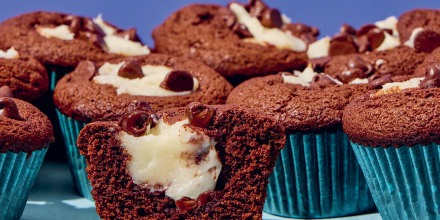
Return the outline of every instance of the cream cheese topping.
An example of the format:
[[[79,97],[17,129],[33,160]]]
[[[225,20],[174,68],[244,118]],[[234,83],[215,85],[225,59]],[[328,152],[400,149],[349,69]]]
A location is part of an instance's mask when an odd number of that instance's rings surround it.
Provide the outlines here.
[[[64,40],[70,40],[74,39],[74,33],[72,33],[67,25],[60,25],[56,27],[46,27],[38,26],[36,29],[39,34],[47,38],[53,37],[58,38]]]
[[[399,38],[386,32],[384,32],[385,38],[381,45],[377,48],[376,47],[376,51],[381,51],[394,48],[395,47],[400,45],[400,43]]]
[[[148,186],[151,191],[165,191],[165,195],[177,200],[185,196],[190,198],[195,199],[202,193],[206,191],[214,190],[221,170],[222,166],[215,149],[215,140],[202,133],[197,133],[189,127],[184,125],[188,124],[188,120],[179,121],[172,125],[169,125],[160,119],[156,126],[148,130],[145,135],[139,137],[135,137],[123,131],[119,134],[120,143],[130,156],[130,160],[127,163],[127,169],[132,178],[134,183],[143,186]]]
[[[382,86],[382,90],[386,90],[390,89],[394,87],[398,87],[401,90],[412,88],[417,88],[422,80],[424,79],[424,77],[421,77],[417,78],[413,78],[409,80],[401,82],[394,82],[385,84]]]
[[[256,17],[252,17],[246,10],[244,7],[236,3],[232,3],[229,7],[236,17],[238,22],[244,24],[255,39],[259,42],[265,42],[275,46],[282,49],[289,49],[300,52],[307,50],[307,44],[299,38],[295,37],[288,31],[285,32],[277,28],[268,28],[264,27]],[[282,19],[286,21],[286,18]]]
[[[369,78],[357,78],[349,82],[349,84],[367,84],[369,82],[368,79]]]
[[[93,22],[100,27],[105,34],[106,35],[113,35],[117,30],[104,22],[104,20],[102,18],[102,14],[98,14],[97,18],[93,18]]]
[[[324,57],[328,56],[328,54],[330,43],[330,37],[327,36],[325,37],[310,44],[309,44],[307,52],[309,59],[315,58]]]
[[[397,28],[397,24],[398,20],[395,16],[391,16],[383,20],[375,22],[375,25],[380,28],[383,29],[391,29],[392,31],[392,35],[395,36],[399,36]]]
[[[404,43],[407,46],[414,48],[414,42],[415,38],[419,32],[423,31],[423,28],[419,27],[417,28],[415,28],[412,32],[409,39]]]
[[[124,94],[134,95],[151,96],[173,96],[186,95],[190,94],[198,89],[199,83],[197,79],[193,77],[194,85],[192,91],[175,92],[160,87],[160,85],[165,78],[167,74],[173,70],[169,67],[165,66],[143,65],[142,70],[145,75],[141,78],[130,79],[118,76],[118,72],[124,62],[116,64],[106,63],[100,67],[98,71],[99,75],[96,75],[93,79],[93,83],[104,84],[109,84],[117,88],[117,95]]]
[[[1,50],[0,51],[0,58],[10,59],[19,58],[19,54],[18,53],[14,48],[15,47],[12,47],[5,51]]]

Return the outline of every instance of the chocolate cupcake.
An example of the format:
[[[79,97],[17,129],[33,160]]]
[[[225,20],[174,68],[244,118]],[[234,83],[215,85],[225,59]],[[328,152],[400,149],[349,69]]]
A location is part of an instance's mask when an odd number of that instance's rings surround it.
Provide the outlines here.
[[[227,104],[234,104],[257,110],[277,120],[285,127],[287,139],[285,147],[281,152],[269,181],[265,209],[268,213],[286,217],[307,218],[325,218],[351,215],[373,210],[375,207],[364,178],[346,135],[342,130],[342,113],[345,107],[353,98],[364,94],[367,90],[367,84],[358,84],[352,85],[344,84],[328,75],[314,72],[312,68],[308,66],[303,73],[297,71],[293,74],[285,72],[274,75],[250,79],[233,89],[227,100]]]
[[[48,118],[32,105],[19,99],[11,98],[12,93],[10,88],[1,86],[0,91],[0,188],[0,219],[19,219],[26,204],[26,200],[34,182],[50,143],[54,141],[52,126]]]
[[[46,91],[48,90],[49,82],[48,76],[45,68],[36,60],[30,57],[27,57],[22,54],[19,54],[13,47],[6,50],[0,50],[0,87],[7,86],[11,89],[14,97],[28,101],[33,101],[41,98]]]
[[[439,151],[440,135],[440,117],[438,113],[440,109],[440,62],[427,67],[425,77],[413,78],[404,82],[384,84],[382,89],[360,97],[354,100],[345,108],[343,116],[343,127],[349,138],[373,196],[374,200],[383,219],[440,219],[439,205],[440,191],[440,179],[438,173],[440,169]]]
[[[234,106],[223,105],[213,106],[191,103],[185,108],[168,109],[155,114],[148,108],[137,108],[123,115],[119,122],[96,122],[89,124],[81,131],[78,142],[81,154],[87,158],[89,178],[93,187],[92,193],[98,213],[102,219],[120,218],[159,219],[261,219],[268,178],[274,166],[277,156],[285,141],[283,127],[273,120],[255,112]]]
[[[314,41],[319,33],[318,29],[298,23],[291,23],[290,19],[275,9],[269,7],[260,0],[251,0],[245,5],[233,2],[226,7],[215,5],[208,5],[196,4],[187,6],[174,13],[161,25],[153,30],[153,36],[155,43],[155,48],[158,52],[174,54],[189,57],[202,61],[226,77],[231,78],[265,75],[285,70],[302,69],[306,66],[307,58],[306,54],[307,44]]]
[[[92,62],[86,61],[81,63],[73,72],[68,74],[59,81],[55,88],[54,95],[54,101],[57,108],[59,120],[68,150],[69,158],[76,183],[80,190],[81,195],[91,198],[90,189],[85,171],[86,166],[84,157],[80,156],[76,144],[78,134],[85,124],[94,121],[116,121],[127,109],[132,108],[133,101],[145,101],[155,110],[184,106],[193,101],[197,101],[209,104],[223,104],[232,87],[222,76],[204,64],[184,58],[180,58],[159,54],[150,54],[150,55],[114,60],[96,65]]]

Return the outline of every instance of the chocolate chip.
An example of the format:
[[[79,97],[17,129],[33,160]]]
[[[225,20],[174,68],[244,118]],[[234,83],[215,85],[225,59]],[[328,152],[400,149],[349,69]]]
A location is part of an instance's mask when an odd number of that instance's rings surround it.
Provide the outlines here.
[[[127,59],[129,60],[125,60],[123,65],[121,67],[118,72],[118,76],[119,76],[130,79],[142,78],[144,75],[142,69],[142,67],[136,60],[132,59]]]
[[[356,35],[356,30],[351,26],[347,24],[343,24],[340,29],[340,33],[342,33],[350,35]]]
[[[69,28],[70,32],[75,33],[75,35],[80,30],[82,25],[81,18],[80,18],[76,16],[70,15],[65,18],[69,24]]]
[[[151,114],[145,111],[132,111],[122,115],[119,121],[118,125],[126,132],[131,135],[138,137],[144,135],[149,125],[153,125],[153,119],[151,116]]]
[[[312,85],[314,85],[322,88],[326,87],[330,85],[336,85],[337,83],[333,80],[327,76],[322,74],[321,74],[314,76],[312,79]]]
[[[300,35],[300,37],[306,44],[310,44],[316,41],[316,37],[312,35],[314,34],[311,33],[304,33]]]
[[[440,34],[431,30],[422,30],[415,36],[414,43],[414,48],[419,52],[424,52],[429,53],[431,52],[436,48],[440,46]]]
[[[244,7],[248,9],[250,15],[257,18],[261,20],[263,16],[264,11],[270,9],[263,1],[259,0],[250,0],[248,4]]]
[[[358,51],[361,53],[365,53],[363,52],[370,51],[371,49],[370,44],[367,36],[365,35],[358,37],[356,41],[356,44],[358,48]]]
[[[381,30],[389,34],[389,35],[393,35],[393,30],[391,29],[386,28],[382,28]]]
[[[202,193],[198,196],[198,197],[196,201],[198,207],[199,206],[204,206],[215,198],[216,194],[216,192],[214,191],[206,191]]]
[[[0,116],[2,116],[13,119],[18,120],[23,120],[19,113],[19,112],[18,108],[16,104],[11,98],[3,97],[4,98],[0,98]]]
[[[208,126],[210,124],[211,120],[215,113],[215,111],[212,107],[208,106],[206,106],[198,102],[193,102],[189,104],[188,104],[185,109],[185,113],[188,119],[190,124],[199,127],[204,128]]]
[[[84,21],[84,29],[87,31],[100,36],[105,36],[105,34],[103,30],[95,23],[94,23],[92,19],[88,18],[84,18],[83,23]]]
[[[355,68],[351,69],[345,70],[339,74],[336,75],[335,78],[345,84],[346,84],[352,81],[357,78],[365,78],[365,76],[364,71],[358,68]]]
[[[150,114],[154,114],[154,112],[150,105],[146,102],[141,100],[133,100],[128,107],[128,110],[129,112],[134,111],[144,111],[150,113]]]
[[[357,38],[358,37],[362,36],[366,34],[371,30],[375,28],[379,28],[376,25],[372,24],[368,24],[361,26],[356,33]]]
[[[364,72],[365,76],[368,76],[374,72],[374,68],[372,64],[366,61],[359,56],[354,56],[348,59],[348,68],[351,69],[357,68],[360,69]]]
[[[421,82],[419,86],[419,87],[423,89],[432,88],[439,88],[440,86],[440,63],[435,63],[428,65],[425,71],[425,77]]]
[[[262,25],[269,28],[281,28],[281,27],[283,24],[282,17],[281,19],[281,14],[278,9],[266,9],[268,10],[264,10],[262,15],[261,22]]]
[[[314,71],[319,73],[324,72],[325,68],[325,66],[329,61],[330,63],[331,57],[321,57],[319,58],[314,58],[309,60]]]
[[[389,83],[393,82],[393,81],[390,77],[386,76],[384,76],[373,80],[369,82],[368,87],[369,90],[372,90],[381,89],[383,85]]]
[[[102,50],[107,51],[108,49],[108,48],[102,36],[95,34],[91,34],[89,35],[87,40],[95,46],[102,49]]]
[[[131,41],[135,41],[140,42],[140,39],[137,34],[135,28],[131,28],[126,30],[120,31],[119,31],[113,35],[117,36],[122,37],[122,38],[127,39]]]
[[[13,96],[13,95],[12,91],[9,86],[3,86],[1,87],[0,88],[0,97],[8,97],[12,98]]]
[[[328,50],[329,56],[334,56],[338,55],[356,53],[357,51],[356,45],[352,37],[346,34],[336,34],[330,41],[330,45]]]
[[[196,202],[196,201],[188,197],[182,197],[182,198],[176,201],[175,202],[176,207],[180,210],[190,211],[196,208],[197,207]]]
[[[368,39],[369,46],[370,46],[372,50],[374,50],[380,46],[383,42],[385,40],[385,36],[384,31],[378,28],[373,28],[375,29],[370,30],[366,35]]]
[[[194,82],[192,76],[189,72],[182,70],[173,70],[167,74],[164,80],[161,84],[160,87],[161,87],[165,89],[177,92],[188,91],[189,91],[193,90],[194,84]]]
[[[81,80],[87,81],[91,81],[96,74],[97,73],[97,69],[95,64],[91,61],[87,60],[85,61],[81,61],[75,69],[74,71],[79,77],[77,77]]]
[[[233,32],[240,36],[240,38],[248,38],[253,37],[253,36],[244,24],[240,23],[236,23],[232,29]]]

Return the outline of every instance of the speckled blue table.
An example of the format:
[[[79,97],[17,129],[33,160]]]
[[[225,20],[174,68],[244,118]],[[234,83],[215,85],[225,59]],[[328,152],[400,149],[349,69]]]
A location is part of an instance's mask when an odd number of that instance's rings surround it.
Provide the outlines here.
[[[79,220],[92,220],[99,219],[99,217],[96,213],[93,202],[89,200],[79,197],[75,191],[71,176],[67,164],[50,162],[44,162],[42,166],[30,195],[22,217],[25,220]],[[341,218],[337,218],[335,219],[354,220],[381,220],[380,214],[374,213],[372,214]],[[287,218],[282,218],[264,213],[263,215],[263,219],[289,219]]]

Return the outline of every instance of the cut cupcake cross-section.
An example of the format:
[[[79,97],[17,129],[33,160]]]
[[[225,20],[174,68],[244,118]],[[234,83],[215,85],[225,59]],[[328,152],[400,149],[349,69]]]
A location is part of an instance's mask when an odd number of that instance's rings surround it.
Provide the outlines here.
[[[273,169],[276,158],[285,141],[284,129],[276,122],[251,110],[229,105],[215,106],[192,103],[183,108],[167,109],[154,114],[146,103],[141,103],[122,116],[119,122],[97,122],[89,124],[82,130],[78,139],[78,144],[81,154],[85,155],[88,165],[88,176],[93,187],[92,193],[98,213],[102,219],[117,218],[133,218],[160,219],[171,218],[182,219],[257,218],[261,219],[269,175]]]

